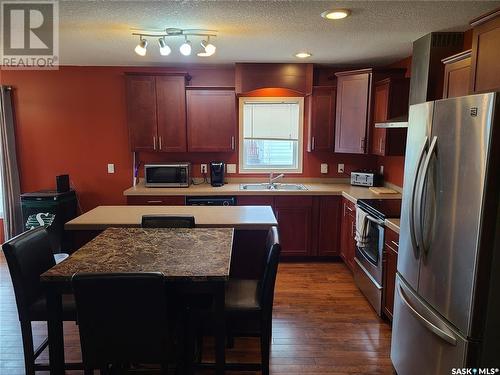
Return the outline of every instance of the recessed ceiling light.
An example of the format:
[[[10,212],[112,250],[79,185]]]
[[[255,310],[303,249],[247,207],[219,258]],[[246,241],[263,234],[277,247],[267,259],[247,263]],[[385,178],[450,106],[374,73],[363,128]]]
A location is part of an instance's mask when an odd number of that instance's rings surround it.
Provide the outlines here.
[[[333,10],[326,11],[322,13],[321,12],[321,16],[326,19],[330,19],[334,20],[341,19],[345,18],[350,15],[351,11],[348,9],[335,9]]]
[[[299,58],[307,58],[312,56],[312,54],[308,52],[298,52],[300,53],[296,53],[295,56]]]

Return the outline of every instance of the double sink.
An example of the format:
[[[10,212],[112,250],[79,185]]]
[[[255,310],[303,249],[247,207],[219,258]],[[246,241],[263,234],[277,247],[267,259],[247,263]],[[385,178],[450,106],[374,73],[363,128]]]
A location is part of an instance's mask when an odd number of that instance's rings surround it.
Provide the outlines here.
[[[299,191],[308,190],[305,186],[301,184],[285,183],[251,183],[247,184],[240,184],[240,190],[255,191],[266,191],[270,190],[281,191]]]

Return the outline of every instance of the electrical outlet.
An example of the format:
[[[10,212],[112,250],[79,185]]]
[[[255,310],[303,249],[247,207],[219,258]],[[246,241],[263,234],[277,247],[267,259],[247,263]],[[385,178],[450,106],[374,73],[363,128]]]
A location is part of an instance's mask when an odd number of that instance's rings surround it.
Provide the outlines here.
[[[109,174],[111,174],[115,173],[115,165],[113,164],[107,164],[107,170]]]
[[[236,164],[226,164],[226,171],[228,174],[232,174],[236,173]]]
[[[338,166],[338,171],[339,175],[340,173],[344,173],[344,165],[343,163],[339,163]]]
[[[201,172],[202,174],[206,174],[207,172],[207,164],[201,164]]]
[[[321,173],[323,174],[327,174],[328,172],[328,164],[326,163],[321,163]]]
[[[380,174],[383,175],[384,173],[384,167],[382,164],[380,167]]]

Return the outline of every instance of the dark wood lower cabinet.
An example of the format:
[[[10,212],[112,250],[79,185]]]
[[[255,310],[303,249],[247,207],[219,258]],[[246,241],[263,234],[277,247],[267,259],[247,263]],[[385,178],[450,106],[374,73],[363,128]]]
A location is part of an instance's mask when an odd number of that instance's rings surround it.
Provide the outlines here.
[[[318,198],[319,212],[317,247],[317,256],[339,256],[340,254],[341,213],[341,196],[323,196]]]
[[[399,240],[399,235],[386,227],[384,245],[384,267],[383,290],[383,313],[391,322],[393,315],[394,298],[395,286],[395,280],[397,269],[397,264]]]
[[[342,198],[342,209],[341,232],[341,236],[340,255],[350,270],[352,271],[354,267],[354,261],[355,249],[356,245],[354,237],[355,237],[355,206],[352,202],[345,198]]]

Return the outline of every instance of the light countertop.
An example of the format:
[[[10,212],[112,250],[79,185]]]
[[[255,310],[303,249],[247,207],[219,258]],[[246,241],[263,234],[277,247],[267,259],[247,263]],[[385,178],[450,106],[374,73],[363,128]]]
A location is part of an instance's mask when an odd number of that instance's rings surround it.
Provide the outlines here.
[[[141,223],[142,215],[154,214],[173,215],[191,215],[195,217],[195,222],[197,227],[228,227],[240,229],[267,229],[272,226],[277,226],[277,221],[271,207],[267,206],[148,206],[127,206],[99,206],[81,215],[65,224],[65,230],[102,230],[111,227],[140,227]]]
[[[400,232],[400,218],[389,218],[385,220],[385,223],[386,227],[390,229],[399,234]]]
[[[311,182],[307,183],[297,182],[303,184],[308,190],[290,191],[262,190],[254,191],[240,190],[240,183],[228,183],[221,187],[213,187],[209,184],[193,185],[187,188],[154,188],[146,187],[141,183],[124,191],[124,196],[171,196],[180,195],[185,196],[208,195],[249,195],[253,196],[270,195],[341,195],[355,203],[359,199],[400,199],[402,194],[375,194],[366,187],[351,186],[345,183],[323,183]]]

